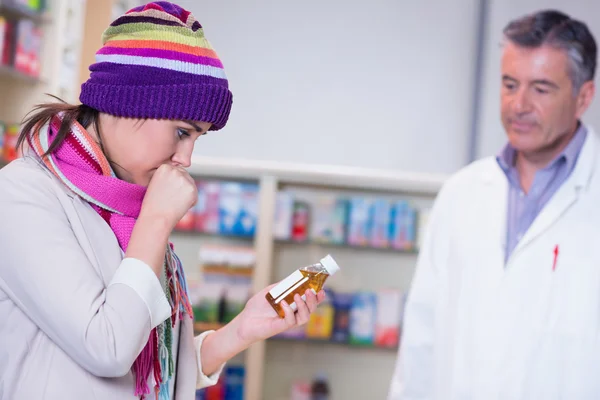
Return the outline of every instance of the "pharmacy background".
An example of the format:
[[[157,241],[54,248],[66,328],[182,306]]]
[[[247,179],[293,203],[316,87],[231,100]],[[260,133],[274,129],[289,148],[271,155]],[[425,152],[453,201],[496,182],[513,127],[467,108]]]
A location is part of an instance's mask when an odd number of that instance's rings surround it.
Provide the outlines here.
[[[270,2],[269,6],[251,0],[232,3],[218,0],[175,0],[199,18],[225,67],[235,101],[227,128],[204,136],[197,141],[189,170],[198,187],[198,202],[179,222],[170,238],[185,268],[196,334],[220,328],[241,312],[251,294],[279,281],[291,283],[270,293],[274,309],[297,288],[323,286],[327,296],[306,325],[256,344],[228,362],[216,385],[197,391],[196,400],[384,400],[388,394],[403,332],[404,309],[433,202],[447,179],[471,158],[496,154],[505,137],[499,124],[497,52],[501,29],[508,19],[537,7],[549,6],[547,0],[530,0],[522,3],[473,1],[437,2],[435,8],[425,2],[325,2],[316,0]],[[0,0],[0,168],[21,156],[15,148],[23,117],[50,92],[69,103],[78,104],[81,84],[88,79],[103,32],[115,17],[145,2],[141,0]],[[553,3],[588,18],[591,28],[600,27],[600,2],[574,0]],[[328,269],[322,261],[330,256],[338,268]],[[322,273],[309,271],[319,263]],[[473,72],[483,65],[486,71]]]
[[[383,395],[388,388],[402,331],[403,308],[434,195],[406,190],[364,190],[359,186],[300,185],[282,182],[272,193],[271,208],[264,208],[265,186],[259,179],[205,176],[201,171],[194,175],[198,190],[198,203],[179,221],[171,238],[185,265],[197,333],[218,328],[231,321],[242,309],[255,288],[256,277],[265,262],[265,244],[260,242],[261,232],[267,229],[269,236],[267,259],[271,269],[265,278],[265,284],[284,281],[300,269],[308,268],[330,256],[338,267],[314,288],[325,287],[326,299],[311,316],[307,324],[268,340],[260,363],[250,364],[251,349],[228,363],[217,384],[197,391],[197,400],[242,400],[254,380],[261,380],[261,398],[299,400],[354,398],[370,391],[360,385],[346,384],[348,377],[373,375],[370,379],[378,383],[377,391]],[[0,124],[0,163],[6,163],[20,156],[14,147],[19,128],[17,124]],[[271,215],[269,228],[261,227],[261,212]],[[357,358],[371,367],[368,371],[361,370],[356,363]],[[262,365],[262,373],[256,378],[251,375],[257,370],[249,365]],[[285,298],[286,291],[277,294]]]
[[[275,193],[272,226],[273,258],[278,271],[270,280],[281,282],[267,296],[274,309],[281,313],[277,302],[284,298],[293,306],[293,295],[309,288],[318,290],[323,286],[327,296],[307,324],[268,340],[266,369],[275,368],[278,374],[286,376],[286,380],[265,384],[265,392],[273,392],[272,398],[300,400],[340,398],[332,396],[337,389],[334,375],[340,371],[336,364],[346,358],[360,357],[381,364],[381,368],[392,368],[401,335],[403,309],[407,290],[388,283],[384,267],[368,266],[375,253],[382,263],[396,263],[394,271],[403,275],[412,272],[401,263],[414,262],[428,217],[431,203],[430,199],[384,193],[378,194],[290,186],[278,189]],[[175,234],[176,242],[190,248],[188,264],[198,268],[187,268],[197,332],[216,328],[230,321],[241,311],[252,292],[257,256],[254,244],[258,230],[261,184],[221,179],[197,179],[199,201],[178,224]],[[234,360],[217,385],[198,391],[197,399],[241,399],[247,370],[242,356],[238,363]],[[312,355],[320,358],[332,352],[341,354],[338,360],[332,357],[321,363]],[[368,270],[369,279],[359,270]]]

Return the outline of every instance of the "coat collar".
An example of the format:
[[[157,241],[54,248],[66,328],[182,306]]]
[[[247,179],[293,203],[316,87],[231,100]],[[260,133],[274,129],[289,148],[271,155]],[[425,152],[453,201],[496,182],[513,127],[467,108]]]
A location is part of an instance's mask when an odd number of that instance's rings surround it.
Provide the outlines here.
[[[588,127],[588,133],[575,167],[571,174],[538,215],[513,252],[508,261],[509,265],[512,258],[518,255],[520,251],[556,222],[578,199],[580,194],[588,189],[598,162],[598,147],[599,139],[593,129]],[[479,176],[484,185],[488,187],[491,192],[490,194],[499,208],[494,217],[491,225],[498,234],[498,242],[503,243],[506,239],[506,219],[509,184],[506,175],[494,158],[489,164],[490,168],[482,168]]]
[[[591,180],[595,167],[598,149],[599,138],[593,128],[586,126],[587,130],[587,135],[580,154],[573,172],[563,186],[567,185],[573,188],[580,188],[587,187]],[[506,176],[494,158],[493,168],[486,169],[481,171],[480,178],[483,183],[491,185],[500,183],[498,181],[506,180]]]

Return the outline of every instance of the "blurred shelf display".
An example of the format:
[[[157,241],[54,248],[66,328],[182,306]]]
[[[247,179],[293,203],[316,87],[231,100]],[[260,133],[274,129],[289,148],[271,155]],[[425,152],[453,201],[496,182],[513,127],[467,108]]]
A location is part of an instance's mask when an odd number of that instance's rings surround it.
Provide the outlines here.
[[[8,16],[0,15],[0,66],[4,67],[1,71],[14,77],[20,77],[25,76],[35,78],[39,78],[41,71],[41,56],[43,37],[43,31],[38,22],[27,19],[12,19]]]
[[[401,324],[405,294],[409,286],[423,230],[426,226],[431,204],[446,177],[433,175],[322,166],[308,166],[240,160],[194,157],[189,172],[197,182],[199,193],[197,205],[181,220],[171,238],[184,263],[196,321],[195,332],[218,329],[239,313],[250,296],[286,276],[295,269],[332,252],[342,270],[326,284],[326,299],[311,316],[307,324],[250,347],[244,354],[244,398],[248,400],[272,400],[289,397],[291,392],[310,389],[317,377],[314,373],[315,359],[322,358],[320,368],[328,377],[329,390],[337,396],[348,396],[363,389],[341,383],[338,370],[347,372],[344,381],[361,382],[362,370],[356,378],[343,361],[359,350],[361,359],[373,370],[386,370],[391,374],[401,335]],[[381,390],[387,390],[387,375],[379,374]]]
[[[229,365],[228,363],[225,367],[218,381],[215,385],[202,389],[197,390],[196,393],[195,400],[244,400],[244,380],[246,373],[246,368],[242,365]]]
[[[42,0],[0,0],[0,16],[4,16],[11,19],[28,19],[37,23],[45,22],[46,18],[44,13],[46,9],[45,4],[46,2]]]
[[[13,67],[4,65],[0,65],[0,77],[3,77],[16,80],[27,83],[39,83],[40,79],[37,77],[29,75],[18,70]]]
[[[296,343],[304,343],[308,345],[327,345],[340,346],[352,349],[356,349],[375,350],[387,351],[395,353],[398,351],[398,347],[388,347],[372,345],[362,344],[354,344],[346,342],[338,342],[330,340],[320,339],[303,339],[293,338],[279,337],[280,336],[269,339],[269,341],[276,341]]]
[[[418,209],[414,204],[404,199],[392,199],[370,195],[342,195],[321,190],[311,199],[289,190],[279,190],[276,195],[276,202],[273,231],[274,238],[277,243],[318,245],[362,249],[389,250],[413,254],[417,252],[419,237],[419,224],[427,218],[429,210],[425,208]],[[258,198],[258,185],[253,183],[196,179],[198,191],[198,203],[181,220],[176,227],[177,232],[199,233],[225,236],[235,238],[254,238],[258,216],[257,204]]]
[[[364,245],[353,245],[342,243],[323,243],[315,241],[306,241],[286,240],[278,239],[274,242],[281,245],[300,246],[319,246],[325,248],[336,248],[353,250],[376,251],[383,251],[396,253],[413,254],[418,254],[417,249],[406,250],[393,248],[389,247],[379,247]]]
[[[1,167],[16,159],[19,155],[17,151],[16,144],[20,130],[20,126],[17,124],[8,124],[0,121],[0,167]]]
[[[188,280],[188,291],[194,314],[194,319],[199,323],[214,327],[228,323],[239,314],[251,296],[251,288],[256,256],[254,249],[250,246],[201,245],[198,256],[200,264],[200,279],[195,279],[192,274]]]
[[[81,40],[86,22],[82,15],[87,3],[83,0],[0,0],[0,87],[3,95],[0,99],[0,121],[12,124],[22,121],[26,114],[30,112],[37,103],[53,101],[47,94],[55,95],[68,102],[74,101],[78,96],[77,77],[76,69],[79,65],[81,50]]]

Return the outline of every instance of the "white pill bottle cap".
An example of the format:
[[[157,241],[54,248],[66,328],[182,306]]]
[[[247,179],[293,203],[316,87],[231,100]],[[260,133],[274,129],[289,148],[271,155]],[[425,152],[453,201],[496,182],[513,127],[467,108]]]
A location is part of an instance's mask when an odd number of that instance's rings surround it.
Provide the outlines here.
[[[327,255],[327,256],[320,260],[320,262],[324,267],[327,271],[329,275],[333,275],[341,269],[331,255]]]

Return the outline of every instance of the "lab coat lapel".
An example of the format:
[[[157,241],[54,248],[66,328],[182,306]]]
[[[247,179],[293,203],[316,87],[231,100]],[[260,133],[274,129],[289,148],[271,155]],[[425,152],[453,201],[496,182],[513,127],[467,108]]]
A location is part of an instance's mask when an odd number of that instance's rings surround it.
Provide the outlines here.
[[[514,253],[516,253],[527,245],[541,234],[560,218],[577,200],[581,189],[587,185],[591,176],[594,166],[594,162],[596,155],[597,140],[595,132],[590,128],[588,128],[588,134],[585,142],[578,159],[577,164],[571,175],[557,191],[540,213],[517,246]]]
[[[476,223],[479,230],[477,236],[477,240],[481,243],[490,243],[489,248],[486,244],[483,250],[491,265],[498,267],[488,271],[494,271],[501,277],[503,270],[506,241],[506,226],[507,212],[508,182],[503,172],[497,164],[495,169],[482,171],[480,177],[485,186],[484,197],[477,202],[479,207],[485,208],[477,214],[485,216],[485,221],[478,220]]]

